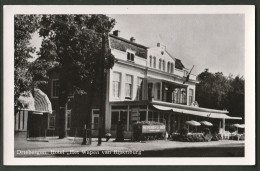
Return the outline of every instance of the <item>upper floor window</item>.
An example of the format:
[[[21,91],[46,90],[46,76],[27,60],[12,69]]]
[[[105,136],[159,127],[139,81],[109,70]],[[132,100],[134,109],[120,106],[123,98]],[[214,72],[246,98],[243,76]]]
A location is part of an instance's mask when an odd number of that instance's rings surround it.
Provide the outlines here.
[[[167,65],[167,72],[170,72],[170,62],[168,62]]]
[[[150,56],[150,67],[152,67],[152,56]]]
[[[113,83],[112,87],[113,91],[112,89],[113,97],[115,98],[119,98],[120,96],[120,91],[121,77],[121,73],[117,72],[114,72],[113,75]]]
[[[127,52],[127,60],[130,61],[134,61],[134,59],[135,55],[133,53]]]
[[[164,59],[162,63],[163,67],[163,71],[165,71],[165,63]]]
[[[163,59],[159,59],[159,68],[161,71],[162,60]]]
[[[157,83],[157,99],[160,100],[161,96],[161,83]]]
[[[173,73],[174,69],[174,65],[175,64],[171,63],[171,73]]]
[[[156,68],[156,57],[153,57],[154,60],[153,67]]]
[[[126,90],[125,98],[127,99],[131,99],[132,95],[132,90],[133,80],[133,76],[131,75],[126,74],[126,78],[125,83],[126,81],[125,86],[125,92]]]
[[[143,78],[138,78],[137,81],[137,100],[142,100],[142,92],[143,82]]]
[[[189,105],[191,105],[193,101],[193,89],[189,89]]]
[[[60,88],[59,80],[57,79],[53,79],[52,82],[52,90],[51,91],[52,97],[56,97],[55,98],[59,96],[59,92]]]
[[[181,91],[181,96],[180,103],[182,104],[186,104],[186,89],[182,88]]]

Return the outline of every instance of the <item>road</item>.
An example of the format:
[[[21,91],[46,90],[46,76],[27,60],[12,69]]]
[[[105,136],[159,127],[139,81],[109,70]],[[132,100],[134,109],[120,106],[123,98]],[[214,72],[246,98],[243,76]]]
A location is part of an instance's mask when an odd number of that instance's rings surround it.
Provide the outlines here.
[[[70,139],[65,139],[61,140],[57,139],[51,139],[47,142],[27,142],[29,141],[21,142],[15,142],[15,157],[244,157],[244,142],[238,141],[226,141],[204,142],[187,142],[167,141],[161,140],[157,141],[139,142],[115,142],[111,141],[107,142],[103,142],[101,146],[97,146],[97,140],[94,140],[91,145],[83,146],[81,144],[81,140],[75,143]]]

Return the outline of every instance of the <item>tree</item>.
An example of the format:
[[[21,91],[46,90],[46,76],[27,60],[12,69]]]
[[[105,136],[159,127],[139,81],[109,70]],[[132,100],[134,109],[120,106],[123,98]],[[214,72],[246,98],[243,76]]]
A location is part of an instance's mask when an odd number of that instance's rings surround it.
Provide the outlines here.
[[[228,105],[228,109],[230,113],[230,115],[235,116],[241,117],[244,118],[245,101],[244,103],[245,98],[244,96],[245,88],[244,90],[245,81],[243,77],[236,76],[233,80],[233,77],[230,82],[232,88],[231,89],[228,93],[228,97],[229,101]]]
[[[39,53],[39,57],[35,64],[39,69],[39,74],[48,74],[44,70],[50,71],[54,69],[59,73],[60,88],[59,103],[59,107],[64,107],[59,110],[61,125],[59,136],[61,138],[66,137],[66,114],[64,108],[72,91],[79,93],[91,94],[92,89],[99,67],[99,60],[102,56],[102,34],[108,34],[112,29],[115,24],[115,20],[103,15],[43,15],[40,22],[41,26],[39,33],[42,38],[43,36],[42,46]],[[113,67],[115,58],[107,49],[105,55],[105,69],[109,69]],[[99,87],[102,85],[94,85]],[[107,37],[106,41],[108,41]]]
[[[221,109],[227,108],[226,99],[227,101],[227,94],[229,90],[231,87],[226,77],[225,78],[221,72],[214,73],[216,74],[211,73],[206,69],[205,71],[198,75],[198,78],[200,82],[196,87],[196,99],[199,103],[200,106],[208,108]]]
[[[33,57],[32,56],[31,54],[35,51],[35,47],[33,47],[30,43],[31,38],[32,38],[31,34],[35,32],[39,27],[39,20],[38,16],[34,15],[15,15],[14,18],[14,49],[15,47],[14,56],[14,69],[15,67],[14,74],[14,95],[15,109],[21,105],[17,99],[21,96],[19,95],[25,94],[25,95],[30,91],[32,90],[32,74],[29,69],[30,67],[30,62],[27,60]]]
[[[207,68],[206,70],[198,75],[199,84],[196,87],[196,99],[201,107],[217,109],[221,110],[226,109],[228,110],[231,116],[235,116],[244,117],[244,81],[243,77],[236,76],[234,79],[232,75],[228,76],[230,77],[226,77],[220,72],[218,72],[214,74],[209,72]]]

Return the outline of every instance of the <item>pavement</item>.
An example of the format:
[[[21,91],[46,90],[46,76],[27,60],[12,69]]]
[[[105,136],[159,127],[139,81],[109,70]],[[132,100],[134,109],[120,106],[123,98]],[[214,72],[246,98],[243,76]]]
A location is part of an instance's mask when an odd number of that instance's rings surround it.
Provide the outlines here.
[[[226,140],[215,141],[205,142],[182,142],[167,140],[157,140],[142,142],[131,142],[129,139],[124,142],[114,142],[115,139],[111,139],[106,143],[104,138],[100,146],[98,146],[98,139],[93,137],[91,145],[81,145],[82,141],[82,138],[69,137],[62,139],[58,139],[58,137],[47,137],[41,139],[21,140],[16,140],[14,145],[15,149],[14,152],[15,157],[102,157],[106,156],[109,157],[129,157],[158,156],[176,156],[181,155],[184,150],[191,153],[184,154],[187,156],[193,156],[203,150],[207,156],[214,156],[214,151],[216,150],[226,152],[222,153],[216,156],[231,156],[235,157],[244,155],[244,141]],[[208,154],[208,150],[213,150],[213,154]],[[177,153],[178,151],[183,151],[179,153]]]

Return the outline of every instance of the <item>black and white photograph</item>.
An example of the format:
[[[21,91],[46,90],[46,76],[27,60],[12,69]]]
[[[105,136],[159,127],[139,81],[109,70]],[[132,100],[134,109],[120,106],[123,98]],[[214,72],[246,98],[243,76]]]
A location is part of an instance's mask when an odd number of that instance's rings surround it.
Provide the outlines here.
[[[255,163],[255,81],[254,6],[70,6],[28,6],[5,6],[4,11],[4,146],[4,163],[12,165],[58,165],[91,165],[99,163],[101,165],[164,165],[251,165]]]

